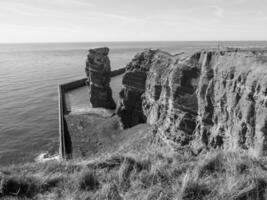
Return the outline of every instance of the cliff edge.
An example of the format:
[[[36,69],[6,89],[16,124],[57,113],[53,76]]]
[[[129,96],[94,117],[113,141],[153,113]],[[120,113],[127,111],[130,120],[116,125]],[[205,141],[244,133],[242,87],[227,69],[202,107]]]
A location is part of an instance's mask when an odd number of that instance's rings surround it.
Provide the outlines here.
[[[147,50],[136,55],[132,61],[127,65],[125,74],[123,80],[123,88],[121,92],[121,101],[117,112],[124,127],[130,127],[145,121],[154,126],[154,131],[162,140],[176,148],[182,148],[189,147],[196,155],[204,149],[219,148],[235,150],[248,150],[258,155],[266,155],[267,146],[266,142],[267,132],[267,49],[233,49],[229,48],[222,50],[205,50],[193,53],[189,55],[182,54],[174,55],[158,50]]]

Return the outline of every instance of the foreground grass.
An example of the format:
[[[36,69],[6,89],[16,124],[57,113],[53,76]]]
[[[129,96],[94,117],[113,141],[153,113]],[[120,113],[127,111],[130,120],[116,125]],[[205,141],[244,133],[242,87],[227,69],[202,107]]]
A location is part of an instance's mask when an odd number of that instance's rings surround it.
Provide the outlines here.
[[[130,154],[112,154],[95,160],[62,162],[51,161],[46,163],[26,164],[22,166],[12,166],[0,169],[0,199],[79,199],[136,200],[140,199],[151,200],[205,200],[209,199],[228,200],[262,200],[267,199],[266,193],[267,183],[267,169],[265,166],[265,160],[249,157],[248,155],[234,152],[210,152],[197,157],[182,155],[175,153],[168,149],[156,147],[157,148],[151,148],[141,155],[136,153]]]

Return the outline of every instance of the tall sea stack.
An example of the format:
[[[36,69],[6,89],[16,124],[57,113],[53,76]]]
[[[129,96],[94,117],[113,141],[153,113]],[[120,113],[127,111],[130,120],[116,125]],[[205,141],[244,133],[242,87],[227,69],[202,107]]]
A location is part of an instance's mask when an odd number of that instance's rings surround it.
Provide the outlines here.
[[[109,48],[105,47],[102,48],[90,49],[87,58],[85,71],[88,78],[88,81],[90,89],[90,101],[92,105],[92,107],[100,107],[110,109],[115,109],[116,105],[112,97],[112,91],[110,87],[110,75],[111,71],[110,62],[108,55],[109,51]]]

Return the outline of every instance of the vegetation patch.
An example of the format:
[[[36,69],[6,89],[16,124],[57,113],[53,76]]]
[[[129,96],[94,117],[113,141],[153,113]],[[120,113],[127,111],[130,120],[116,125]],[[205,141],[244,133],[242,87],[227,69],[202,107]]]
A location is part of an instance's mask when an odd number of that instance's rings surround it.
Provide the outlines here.
[[[103,158],[79,162],[78,161],[60,162],[55,161],[41,164],[26,164],[23,166],[17,166],[7,167],[0,169],[0,199],[83,199],[134,200],[160,200],[213,200],[217,199],[224,200],[266,200],[267,180],[266,160],[253,158],[246,154],[234,152],[211,152],[195,157],[182,157],[178,153],[167,151],[158,147],[141,154],[115,154],[107,155]]]

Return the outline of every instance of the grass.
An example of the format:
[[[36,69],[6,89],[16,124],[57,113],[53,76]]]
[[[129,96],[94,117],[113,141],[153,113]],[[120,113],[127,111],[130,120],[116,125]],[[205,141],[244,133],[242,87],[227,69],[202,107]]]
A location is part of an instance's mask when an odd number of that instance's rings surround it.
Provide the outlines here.
[[[62,162],[34,163],[21,166],[11,166],[0,169],[0,199],[79,199],[136,200],[140,199],[151,200],[251,200],[262,200],[267,199],[267,175],[266,160],[253,157],[243,153],[224,151],[216,151],[206,153],[197,157],[189,156],[185,157],[166,148],[153,146],[141,154],[135,153],[129,154],[111,154],[93,161],[80,162],[76,161]]]

